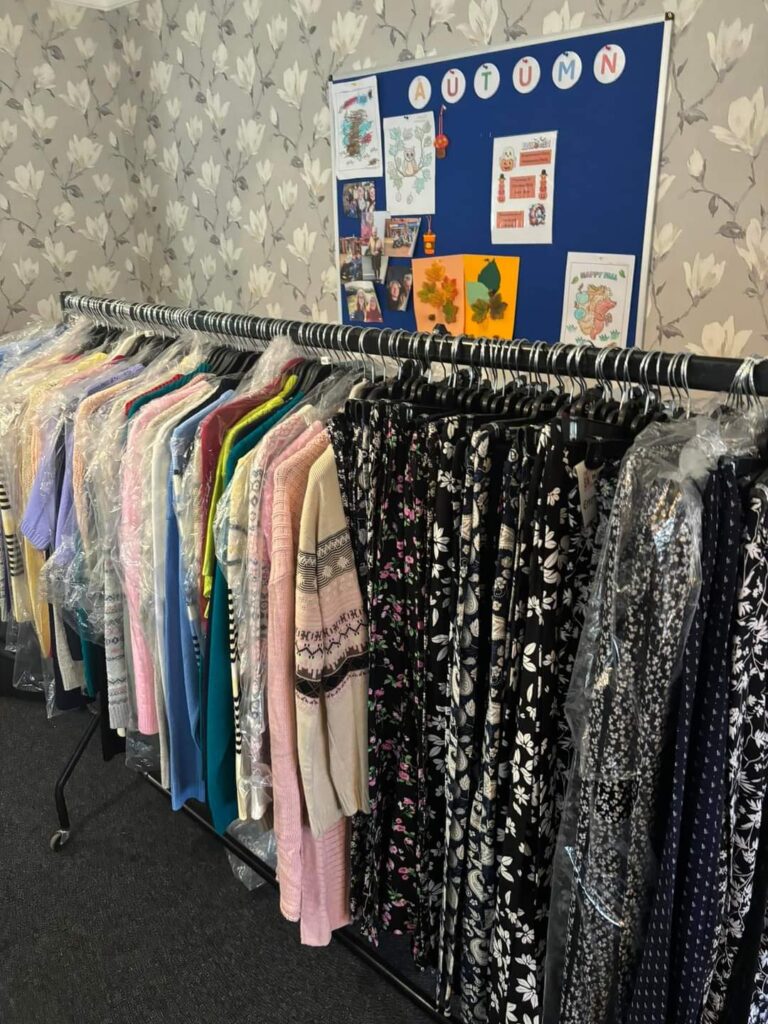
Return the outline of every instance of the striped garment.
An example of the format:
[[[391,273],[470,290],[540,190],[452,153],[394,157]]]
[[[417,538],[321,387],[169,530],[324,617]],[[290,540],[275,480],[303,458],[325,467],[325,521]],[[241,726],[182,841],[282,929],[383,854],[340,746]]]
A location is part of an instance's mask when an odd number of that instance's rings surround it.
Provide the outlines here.
[[[328,447],[314,464],[309,474],[300,527],[295,603],[296,717],[299,760],[306,806],[313,834],[320,837],[342,817],[368,811],[368,631],[332,448]]]

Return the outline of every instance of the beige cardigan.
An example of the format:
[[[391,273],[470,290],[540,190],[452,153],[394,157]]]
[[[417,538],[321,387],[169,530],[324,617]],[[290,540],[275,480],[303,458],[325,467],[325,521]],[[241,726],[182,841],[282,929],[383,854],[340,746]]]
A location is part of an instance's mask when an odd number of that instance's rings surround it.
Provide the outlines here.
[[[368,795],[368,632],[332,449],[328,447],[311,468],[301,518],[297,572],[295,618],[296,708],[299,761],[308,816],[313,835],[320,836],[343,817],[370,810]]]

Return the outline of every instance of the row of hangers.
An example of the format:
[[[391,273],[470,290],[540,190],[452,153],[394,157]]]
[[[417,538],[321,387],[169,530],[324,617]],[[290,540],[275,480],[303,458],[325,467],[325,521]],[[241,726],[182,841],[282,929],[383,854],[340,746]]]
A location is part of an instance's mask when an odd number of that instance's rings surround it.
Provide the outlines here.
[[[365,328],[359,335],[359,347],[350,345],[350,331],[338,325],[308,324],[299,327],[297,341],[311,356],[295,370],[298,377],[297,389],[305,393],[332,373],[337,363],[358,364],[369,387],[360,398],[347,402],[347,414],[364,423],[375,402],[400,403],[407,417],[458,414],[510,423],[540,423],[558,415],[564,422],[568,443],[585,445],[593,456],[598,447],[603,458],[622,454],[649,423],[690,416],[692,403],[688,380],[689,353],[675,353],[665,364],[662,351],[644,352],[634,384],[628,368],[636,350],[608,346],[598,351],[592,373],[596,383],[589,387],[581,368],[585,354],[596,347],[587,342],[575,344],[478,339],[467,367],[460,368],[456,358],[464,336],[454,337],[450,368],[433,354],[432,340],[444,340],[439,328],[431,334],[390,333],[378,353],[380,367],[365,349],[367,335],[383,338],[376,328]],[[250,340],[244,348],[241,335],[213,347],[205,359],[211,373],[235,381],[252,368],[261,353]],[[739,366],[723,411],[760,403],[753,374],[759,360],[748,356]],[[169,343],[167,336],[149,333],[138,336],[130,355],[154,355]],[[93,344],[110,348],[120,336],[120,330],[94,326]],[[567,351],[565,376],[574,382],[569,389],[557,367],[563,350]],[[521,371],[518,362],[526,344],[530,348],[529,371]],[[398,354],[403,335],[408,335],[408,355],[401,359]],[[394,374],[386,364],[385,356],[398,367]],[[609,356],[612,360],[610,378],[604,369]],[[435,362],[442,366],[442,377],[434,375]],[[662,387],[670,393],[664,399]]]

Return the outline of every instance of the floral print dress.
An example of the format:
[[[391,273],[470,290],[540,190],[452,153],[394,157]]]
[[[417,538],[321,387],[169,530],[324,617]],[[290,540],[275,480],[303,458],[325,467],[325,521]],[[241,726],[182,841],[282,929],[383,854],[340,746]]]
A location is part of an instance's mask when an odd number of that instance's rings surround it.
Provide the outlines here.
[[[417,964],[436,968],[436,1005],[465,1024],[599,1022],[628,1009],[652,891],[648,845],[653,820],[666,808],[660,768],[664,738],[677,711],[672,683],[697,597],[701,568],[701,491],[668,471],[678,461],[681,445],[660,435],[632,448],[622,463],[606,460],[590,482],[583,449],[568,445],[559,419],[541,425],[495,422],[478,415],[422,415],[403,403],[371,402],[363,416],[342,414],[329,427],[370,624],[369,777],[371,815],[357,815],[352,830],[352,907],[361,928],[375,942],[381,930],[408,937]],[[753,972],[753,1020],[763,1019],[768,958],[757,937],[757,860],[768,771],[768,735],[759,632],[768,577],[768,487],[755,486],[740,549],[739,590],[729,650],[727,773],[725,783],[706,765],[714,805],[724,792],[724,819],[706,875],[709,955],[702,949],[695,985],[705,987],[704,1023],[726,1019],[736,978]],[[722,594],[717,661],[722,667],[731,605]],[[749,930],[754,967],[744,962],[744,931]]]

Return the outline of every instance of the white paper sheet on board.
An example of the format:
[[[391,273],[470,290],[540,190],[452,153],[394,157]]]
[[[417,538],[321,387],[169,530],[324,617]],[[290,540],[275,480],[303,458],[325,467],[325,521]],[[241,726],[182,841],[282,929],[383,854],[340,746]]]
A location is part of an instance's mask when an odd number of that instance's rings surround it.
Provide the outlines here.
[[[552,236],[555,184],[555,166],[557,131],[494,138],[491,183],[491,244],[551,244]]]
[[[434,114],[430,110],[397,117],[385,118],[383,122],[385,155],[387,208],[391,214],[433,214],[435,210],[435,177]]]
[[[383,172],[381,129],[376,76],[370,76],[353,81],[331,84],[331,108],[334,140],[336,177],[340,180],[381,176]]]
[[[635,261],[634,255],[569,252],[566,265],[561,332],[560,340],[566,342],[591,342],[596,345],[627,345]]]

